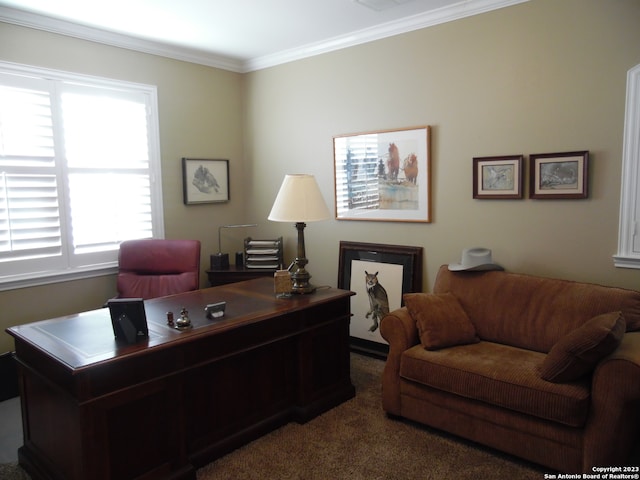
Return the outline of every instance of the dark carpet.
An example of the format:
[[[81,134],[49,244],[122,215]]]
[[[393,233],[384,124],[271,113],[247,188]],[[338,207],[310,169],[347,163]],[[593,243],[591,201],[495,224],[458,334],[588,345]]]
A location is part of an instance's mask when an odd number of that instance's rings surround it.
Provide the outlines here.
[[[352,381],[356,387],[356,397],[303,425],[291,423],[198,470],[198,480],[230,479],[291,479],[320,480],[333,479],[372,480],[445,479],[468,480],[499,478],[526,480],[539,480],[545,476],[543,468],[506,456],[437,431],[425,428],[414,423],[387,418],[381,407],[381,373],[384,365],[383,361],[352,353],[351,362]]]

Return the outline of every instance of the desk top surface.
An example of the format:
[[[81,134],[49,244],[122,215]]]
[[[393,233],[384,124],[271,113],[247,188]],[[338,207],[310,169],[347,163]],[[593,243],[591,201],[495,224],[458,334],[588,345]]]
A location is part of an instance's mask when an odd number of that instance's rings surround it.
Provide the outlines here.
[[[150,337],[131,345],[123,345],[115,342],[109,310],[104,308],[8,328],[7,332],[18,342],[24,342],[73,369],[77,370],[118,357],[139,354],[143,351],[189,341],[200,335],[211,335],[310,307],[353,295],[353,292],[331,288],[320,288],[312,294],[298,295],[282,299],[276,298],[273,292],[273,278],[262,278],[148,300],[144,302]],[[167,312],[173,312],[175,321],[179,318],[181,309],[186,308],[193,327],[182,331],[167,325]],[[222,302],[226,302],[225,316],[208,320],[204,309],[207,304]]]

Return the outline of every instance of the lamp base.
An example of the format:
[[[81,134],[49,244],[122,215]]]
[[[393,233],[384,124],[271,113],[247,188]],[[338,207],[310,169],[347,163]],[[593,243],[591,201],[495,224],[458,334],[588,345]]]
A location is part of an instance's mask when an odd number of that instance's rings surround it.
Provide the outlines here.
[[[297,269],[291,273],[292,289],[292,293],[299,294],[307,294],[312,293],[318,288],[309,283],[311,276],[304,267],[308,260],[304,259],[296,258],[292,266]]]
[[[294,280],[292,283],[292,289],[291,293],[296,294],[309,294],[314,293],[317,288],[317,287],[313,285],[308,283],[304,284],[297,284]]]
[[[229,255],[226,253],[218,253],[214,255],[210,255],[211,270],[225,270],[229,269]]]

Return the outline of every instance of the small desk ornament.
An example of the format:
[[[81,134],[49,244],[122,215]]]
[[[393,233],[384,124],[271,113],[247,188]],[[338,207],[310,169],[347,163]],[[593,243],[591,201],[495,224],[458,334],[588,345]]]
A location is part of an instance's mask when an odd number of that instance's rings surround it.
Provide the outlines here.
[[[175,328],[179,330],[183,330],[190,329],[192,326],[190,318],[189,318],[187,309],[184,306],[181,310],[180,314],[180,318],[175,321]]]

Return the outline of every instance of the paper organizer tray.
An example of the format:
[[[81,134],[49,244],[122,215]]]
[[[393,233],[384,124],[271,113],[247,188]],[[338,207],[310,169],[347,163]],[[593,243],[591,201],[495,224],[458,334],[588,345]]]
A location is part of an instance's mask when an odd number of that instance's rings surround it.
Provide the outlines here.
[[[248,236],[244,241],[244,249],[245,267],[248,269],[260,269],[275,270],[283,268],[283,242],[282,237],[275,239],[254,239]]]

